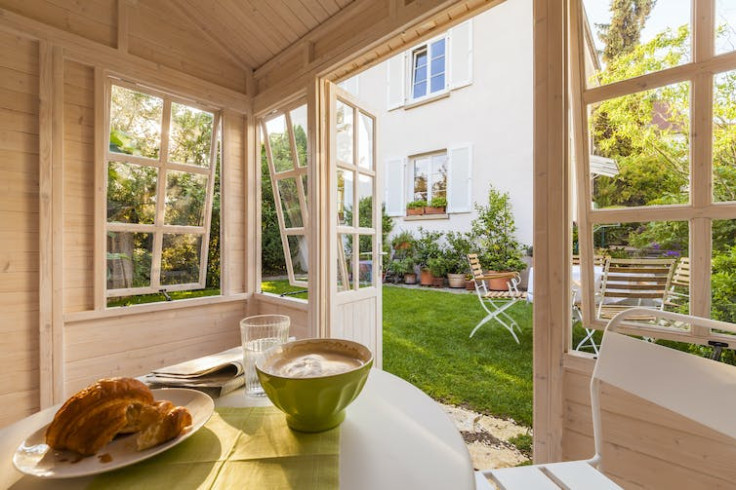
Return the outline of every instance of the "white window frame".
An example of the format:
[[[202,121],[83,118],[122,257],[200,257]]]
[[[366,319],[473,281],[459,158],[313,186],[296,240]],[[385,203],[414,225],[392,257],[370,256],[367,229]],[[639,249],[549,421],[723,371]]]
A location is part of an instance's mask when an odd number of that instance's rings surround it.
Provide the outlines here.
[[[104,165],[104,196],[107,203],[107,167],[110,162],[130,163],[145,167],[152,167],[158,169],[156,181],[156,210],[153,224],[109,223],[105,212],[103,230],[105,234],[103,241],[105,244],[108,232],[121,232],[148,233],[153,235],[150,286],[142,287],[107,289],[107,280],[103,281],[106,298],[119,297],[167,292],[201,289],[206,286],[208,252],[216,170],[217,143],[219,138],[221,115],[220,111],[146,87],[111,77],[105,80],[105,137],[106,145]],[[124,154],[110,151],[109,144],[111,117],[112,86],[114,85],[163,99],[163,109],[161,125],[161,138],[158,159]],[[206,167],[173,162],[168,160],[169,134],[172,102],[214,114],[210,154],[210,165]],[[207,188],[204,206],[203,226],[165,225],[164,218],[166,187],[166,174],[168,170],[179,171],[207,176]],[[200,249],[199,277],[197,282],[171,285],[161,285],[161,268],[163,237],[166,233],[197,235],[202,237]],[[107,246],[104,250],[106,263]]]
[[[260,119],[261,133],[260,137],[265,148],[269,170],[271,178],[272,188],[286,266],[290,285],[307,288],[309,282],[296,279],[288,237],[301,237],[309,245],[309,225],[308,200],[304,183],[304,178],[308,178],[308,171],[310,164],[309,138],[307,138],[307,161],[305,166],[299,166],[296,140],[291,117],[291,112],[295,109],[307,105],[306,101],[301,101],[269,113],[266,117]],[[293,169],[287,171],[277,172],[273,160],[272,150],[270,146],[267,128],[267,122],[281,116],[285,117],[286,125],[291,153]],[[287,227],[285,220],[278,182],[289,178],[295,179],[302,218],[302,227]]]
[[[449,91],[449,44],[450,42],[448,32],[447,32],[417,46],[410,50],[407,59],[408,64],[406,73],[408,74],[407,80],[408,86],[406,103],[411,104],[443,95]],[[431,89],[432,69],[431,46],[440,40],[444,40],[444,67],[443,71],[444,81],[444,85],[442,89],[432,92]],[[421,52],[425,52],[427,56],[427,66],[426,89],[425,94],[417,97],[414,96],[414,88],[416,75],[415,71],[416,57]]]
[[[407,201],[410,202],[416,200],[415,195],[416,191],[415,190],[416,166],[417,161],[425,159],[429,159],[430,165],[428,174],[427,191],[427,197],[426,199],[428,206],[432,198],[432,189],[433,185],[432,176],[434,175],[432,166],[434,157],[444,156],[445,160],[445,164],[447,171],[445,186],[445,196],[446,198],[449,186],[449,167],[450,163],[447,150],[446,149],[422,154],[409,156],[409,163],[411,175],[411,178],[409,183],[410,187],[408,190],[410,199]]]
[[[602,225],[626,222],[669,221],[687,221],[689,225],[689,254],[692,266],[690,289],[690,314],[710,318],[711,297],[710,268],[712,253],[712,235],[711,220],[736,219],[736,202],[714,202],[712,195],[713,97],[712,91],[714,76],[720,73],[736,70],[736,52],[714,55],[715,2],[691,0],[691,29],[692,51],[691,61],[675,67],[598,87],[586,87],[584,18],[581,0],[571,0],[571,52],[572,118],[574,126],[574,147],[578,165],[575,170],[578,201],[578,218],[584,322],[585,326],[604,327],[605,321],[595,319],[593,265],[594,260],[593,229]],[[590,150],[590,136],[588,132],[588,107],[602,101],[686,81],[691,87],[690,201],[679,205],[635,207],[619,209],[592,209],[592,195]],[[718,337],[706,328],[696,328],[690,332],[665,332],[652,326],[652,336],[688,342],[703,343],[709,338]],[[727,341],[733,341],[733,336],[726,336]]]

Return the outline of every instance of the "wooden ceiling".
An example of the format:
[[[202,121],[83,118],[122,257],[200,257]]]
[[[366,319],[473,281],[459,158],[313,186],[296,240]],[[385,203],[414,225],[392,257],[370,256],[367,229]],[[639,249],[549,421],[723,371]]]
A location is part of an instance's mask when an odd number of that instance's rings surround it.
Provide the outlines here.
[[[351,0],[175,0],[183,14],[193,23],[214,43],[245,68],[256,69],[354,1]]]

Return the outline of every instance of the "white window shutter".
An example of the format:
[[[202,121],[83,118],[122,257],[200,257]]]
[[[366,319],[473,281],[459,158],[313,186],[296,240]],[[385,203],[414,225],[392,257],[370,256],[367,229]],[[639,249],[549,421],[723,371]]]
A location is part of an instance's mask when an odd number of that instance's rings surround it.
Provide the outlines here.
[[[402,53],[389,59],[387,63],[387,110],[391,110],[404,105],[405,76],[404,74],[406,53]]]
[[[449,38],[450,46],[449,53],[450,89],[456,89],[471,84],[473,80],[473,43],[472,20],[469,20],[449,30]]]
[[[448,182],[447,187],[448,213],[459,213],[472,211],[472,145],[448,148]]]
[[[400,159],[387,159],[384,176],[385,188],[385,201],[386,213],[390,216],[402,216],[405,214],[404,193],[404,160]]]

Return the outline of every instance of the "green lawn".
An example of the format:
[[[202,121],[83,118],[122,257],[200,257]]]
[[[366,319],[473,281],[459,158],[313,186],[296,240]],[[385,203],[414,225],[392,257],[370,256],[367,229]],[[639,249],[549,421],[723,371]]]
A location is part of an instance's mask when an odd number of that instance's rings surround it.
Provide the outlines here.
[[[452,294],[440,291],[403,288],[386,285],[383,289],[383,351],[384,369],[412,383],[439,401],[465,407],[478,412],[512,419],[527,426],[532,425],[532,306],[522,301],[507,311],[523,326],[519,337],[521,344],[517,344],[507,330],[495,322],[484,325],[472,338],[467,338],[473,328],[485,315],[475,294]]]

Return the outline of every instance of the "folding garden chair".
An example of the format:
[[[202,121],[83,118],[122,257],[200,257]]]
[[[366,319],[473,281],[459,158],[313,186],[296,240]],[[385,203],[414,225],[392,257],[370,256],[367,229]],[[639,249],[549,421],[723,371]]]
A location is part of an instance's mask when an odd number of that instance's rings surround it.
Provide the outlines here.
[[[473,336],[480,327],[490,321],[495,319],[511,333],[516,342],[520,343],[514,329],[521,331],[518,323],[505,311],[521,300],[526,300],[526,292],[518,291],[517,286],[520,280],[519,273],[513,272],[483,273],[477,254],[471,254],[467,256],[475,285],[475,290],[481,305],[487,314],[473,329],[469,337]],[[489,279],[502,279],[507,278],[508,290],[498,291],[488,291],[485,281]]]
[[[716,331],[736,333],[736,325],[728,323],[670,312],[639,308],[633,308],[620,313],[607,324],[591,380],[590,390],[595,452],[594,458],[586,460],[482,471],[476,473],[477,489],[490,489],[489,478],[502,489],[608,489],[621,489],[602,473],[607,463],[603,457],[602,416],[600,395],[603,384],[615,387],[730,437],[736,439],[736,418],[733,413],[736,402],[736,367],[646,341],[640,336],[651,335],[651,331],[636,333],[640,326],[631,321],[643,317],[654,317],[660,325],[688,324],[692,328],[703,327]],[[621,328],[638,337],[633,337],[620,332]],[[615,430],[627,430],[619,422]],[[661,326],[654,329],[666,331],[666,327]]]

